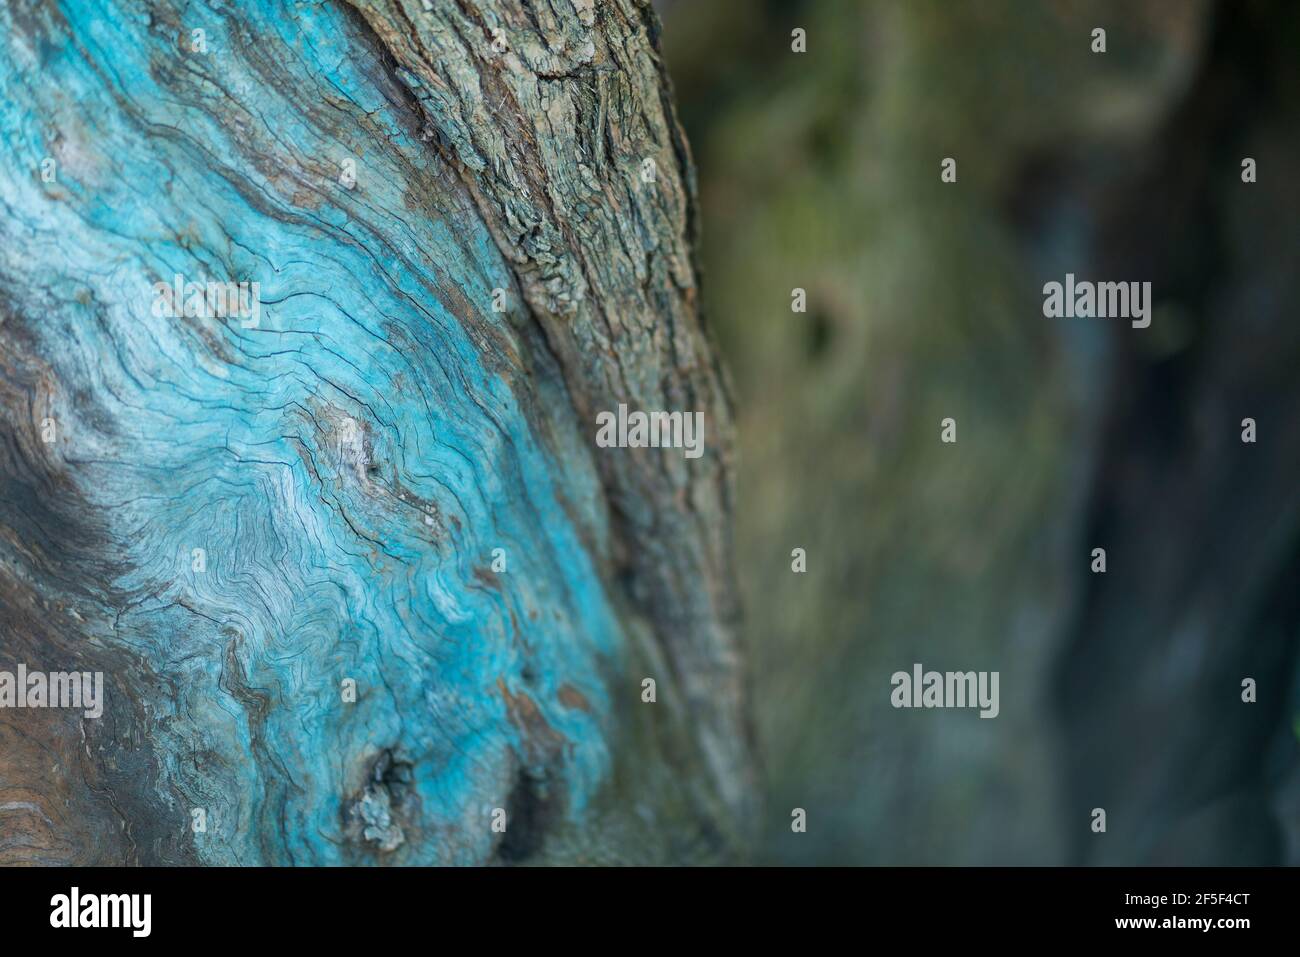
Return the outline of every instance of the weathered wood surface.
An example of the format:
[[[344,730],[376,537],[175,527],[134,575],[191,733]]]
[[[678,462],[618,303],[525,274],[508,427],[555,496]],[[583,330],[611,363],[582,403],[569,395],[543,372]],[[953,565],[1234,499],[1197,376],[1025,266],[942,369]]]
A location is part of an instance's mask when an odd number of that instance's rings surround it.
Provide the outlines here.
[[[98,721],[64,709],[0,710],[0,862],[281,864],[713,859],[727,855],[750,819],[750,770],[736,647],[737,613],[728,558],[732,468],[728,399],[698,315],[691,166],[657,50],[655,13],[643,2],[371,2],[192,4],[138,0],[12,0],[0,6],[0,124],[7,160],[0,169],[0,668],[104,671],[107,701]],[[595,449],[593,416],[617,406],[703,411],[707,454],[693,461],[671,450]],[[158,316],[154,282],[259,282],[259,318]],[[658,702],[641,702],[641,678],[657,679]],[[507,809],[506,834],[491,831],[492,808]],[[342,701],[343,680],[356,680],[357,702]],[[194,833],[192,811],[205,810],[207,831]]]

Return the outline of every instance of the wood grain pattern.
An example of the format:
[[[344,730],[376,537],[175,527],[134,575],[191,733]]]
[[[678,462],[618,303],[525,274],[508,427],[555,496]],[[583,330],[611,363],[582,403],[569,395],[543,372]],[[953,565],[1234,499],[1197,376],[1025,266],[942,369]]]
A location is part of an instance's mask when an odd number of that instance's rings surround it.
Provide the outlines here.
[[[698,313],[691,164],[657,52],[655,13],[642,2],[441,2],[180,4],[166,0],[16,0],[0,7],[0,126],[7,156],[0,187],[0,666],[104,671],[108,698],[99,721],[65,710],[0,710],[0,862],[283,864],[714,860],[728,855],[754,811],[729,550],[732,470],[729,403]],[[704,412],[706,455],[694,461],[664,449],[595,449],[593,417],[617,404]],[[159,316],[154,283],[258,282],[260,315]],[[641,703],[641,677],[657,679],[658,702]],[[494,807],[507,809],[506,833],[490,829]],[[357,702],[342,701],[344,680],[356,681]],[[207,831],[193,831],[193,809],[205,810]]]

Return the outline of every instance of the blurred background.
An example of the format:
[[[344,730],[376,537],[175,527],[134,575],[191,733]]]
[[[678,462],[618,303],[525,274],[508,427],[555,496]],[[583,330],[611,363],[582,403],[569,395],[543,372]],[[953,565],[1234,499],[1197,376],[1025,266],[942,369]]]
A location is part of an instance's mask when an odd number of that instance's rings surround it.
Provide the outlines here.
[[[1300,863],[1300,285],[1299,271],[1300,4],[1253,2],[931,2],[927,0],[659,0],[663,50],[698,167],[706,317],[729,365],[741,435],[737,553],[746,606],[752,697],[767,800],[755,861],[799,864]],[[1041,285],[1070,271],[1081,279],[1152,282],[1155,304],[1150,329],[1112,320],[1043,318]],[[1000,671],[1000,716],[982,721],[974,710],[893,710],[889,676],[918,662],[928,669]],[[940,443],[942,418],[957,420],[957,444]],[[791,832],[790,809],[807,810],[808,833]],[[1107,549],[1107,573],[1089,572],[1094,547]],[[957,160],[957,183],[940,182],[943,158]],[[807,549],[807,573],[791,573],[794,547]],[[791,312],[793,288],[807,289],[807,313]],[[1107,810],[1107,833],[1092,833],[1092,808]],[[1257,420],[1258,442],[1241,442],[1244,417]],[[792,29],[806,30],[807,53],[791,52]],[[1242,183],[1243,158],[1256,160],[1258,182]],[[1256,679],[1258,701],[1242,703],[1245,677]],[[1095,27],[1106,29],[1106,53],[1091,52]]]

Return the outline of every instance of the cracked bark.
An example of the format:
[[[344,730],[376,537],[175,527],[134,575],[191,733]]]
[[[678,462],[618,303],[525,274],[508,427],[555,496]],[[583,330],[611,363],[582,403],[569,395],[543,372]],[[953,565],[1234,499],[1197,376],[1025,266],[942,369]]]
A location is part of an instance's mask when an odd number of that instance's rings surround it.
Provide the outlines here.
[[[0,667],[103,670],[109,690],[102,722],[64,710],[0,710],[0,860],[114,863],[420,863],[713,860],[730,856],[754,813],[730,554],[733,456],[727,388],[699,314],[692,170],[656,45],[657,18],[647,3],[381,2],[209,10],[134,0],[99,6],[74,2],[6,7],[0,62],[5,141],[17,159],[0,177],[0,424]],[[706,455],[694,461],[662,449],[595,449],[594,416],[617,406],[703,412]],[[145,289],[173,273],[261,282],[266,315],[252,328],[231,317],[157,317]],[[340,158],[358,160],[356,187],[338,185]],[[506,542],[510,571],[489,570],[489,551]],[[513,823],[501,836],[482,811],[496,805]],[[640,702],[641,677],[657,678],[659,702]],[[341,679],[357,681],[357,703],[339,705]],[[196,573],[187,556],[202,544],[210,567]],[[521,307],[494,313],[494,286]],[[212,828],[194,831],[193,809],[206,809]],[[58,161],[54,182],[38,175],[44,158]]]

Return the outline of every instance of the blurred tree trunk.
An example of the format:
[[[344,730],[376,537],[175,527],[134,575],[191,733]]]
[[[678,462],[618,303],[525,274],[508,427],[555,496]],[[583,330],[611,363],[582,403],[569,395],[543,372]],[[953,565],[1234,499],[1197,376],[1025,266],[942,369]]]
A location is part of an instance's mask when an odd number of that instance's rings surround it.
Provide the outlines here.
[[[776,812],[766,817],[764,854],[777,862],[935,864],[1277,860],[1300,847],[1300,763],[1296,746],[1296,562],[1300,552],[1295,238],[1299,20],[1293,3],[1120,0],[1067,3],[815,0],[793,6],[716,0],[668,5],[667,49],[701,171],[709,306],[736,382],[742,462],[737,552],[754,663],[756,716],[773,807],[805,806],[814,825],[796,835]],[[913,666],[999,670],[1003,705],[996,721],[892,709],[888,677]],[[1152,282],[1156,312],[1150,329],[1042,317],[1042,285],[1065,276]],[[791,547],[807,549],[808,574],[790,574]],[[1108,548],[1108,574],[1090,574],[1092,548]],[[1107,807],[1109,834],[1092,834],[1090,810]],[[1260,423],[1257,444],[1239,441],[1244,417]],[[1259,161],[1258,183],[1240,181],[1244,156]],[[1258,704],[1241,702],[1241,680],[1259,681]],[[958,421],[957,444],[939,442],[944,417]],[[790,313],[794,287],[807,290],[808,313]],[[807,53],[790,51],[791,29],[806,29]],[[1095,28],[1108,30],[1108,52],[1092,52]],[[957,182],[940,180],[944,158],[956,160]]]
[[[1059,712],[1065,729],[1070,821],[1086,821],[1091,807],[1107,808],[1109,840],[1076,828],[1072,851],[1079,862],[1226,865],[1293,864],[1300,845],[1300,779],[1294,726],[1300,649],[1300,431],[1300,332],[1293,315],[1300,288],[1295,262],[1300,196],[1294,177],[1300,78],[1294,62],[1300,19],[1293,5],[1223,2],[1212,10],[1204,56],[1188,89],[1127,175],[1106,180],[1076,174],[1066,196],[1096,213],[1091,263],[1095,275],[1148,278],[1161,295],[1152,337],[1116,335],[1086,516],[1086,542],[1107,548],[1108,574],[1089,576],[1060,661]],[[1242,161],[1249,156],[1258,164],[1257,182],[1242,182]],[[1242,701],[1245,678],[1257,684],[1255,704]],[[1255,420],[1255,442],[1243,442],[1243,419]]]

